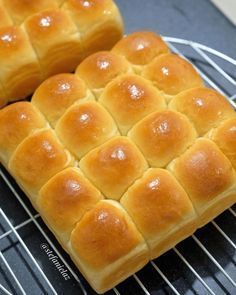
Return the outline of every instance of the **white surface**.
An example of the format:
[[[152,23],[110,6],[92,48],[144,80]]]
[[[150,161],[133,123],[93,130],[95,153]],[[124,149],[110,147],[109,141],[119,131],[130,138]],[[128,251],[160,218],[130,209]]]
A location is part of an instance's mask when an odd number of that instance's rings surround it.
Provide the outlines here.
[[[236,24],[236,0],[211,0],[228,18],[232,21],[235,26]]]

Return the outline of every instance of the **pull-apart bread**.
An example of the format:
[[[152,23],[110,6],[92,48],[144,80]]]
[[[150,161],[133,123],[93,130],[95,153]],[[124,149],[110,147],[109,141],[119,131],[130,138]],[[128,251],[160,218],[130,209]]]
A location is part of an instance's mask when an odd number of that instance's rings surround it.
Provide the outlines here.
[[[0,158],[2,163],[13,176],[48,226],[93,288],[99,293],[107,291],[140,269],[151,259],[158,257],[236,202],[236,115],[227,99],[214,90],[205,87],[200,76],[189,62],[171,53],[161,37],[151,32],[138,32],[125,37],[115,45],[111,51],[101,51],[86,58],[77,68],[75,74],[59,74],[44,81],[36,90],[30,102],[17,102],[0,110]],[[86,33],[86,22],[79,16],[77,25],[84,28],[84,38],[90,38]],[[69,11],[77,1],[65,1],[64,8]],[[35,40],[35,47],[41,57],[45,56],[45,52]],[[24,25],[30,31],[30,24],[34,22],[34,17],[28,18]],[[102,5],[110,1],[96,1]],[[48,60],[42,59],[42,64],[48,64]],[[78,13],[73,9],[73,16]]]
[[[0,75],[0,108],[8,102],[23,99],[32,94],[42,81],[55,74],[74,71],[77,65],[87,56],[99,50],[110,50],[114,45],[123,36],[123,22],[119,11],[113,0],[12,0],[0,0],[0,62],[1,66]]]

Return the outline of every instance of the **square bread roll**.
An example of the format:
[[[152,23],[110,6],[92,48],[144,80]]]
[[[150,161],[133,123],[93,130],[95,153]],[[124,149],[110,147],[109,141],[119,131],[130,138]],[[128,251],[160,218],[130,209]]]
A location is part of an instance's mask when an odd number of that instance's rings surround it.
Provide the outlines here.
[[[148,248],[142,236],[129,216],[119,203],[113,200],[105,200],[99,202],[94,208],[84,215],[82,219],[78,222],[71,235],[69,247],[71,251],[73,259],[92,286],[97,292],[102,293],[113,287],[114,283],[117,284],[129,276],[134,272],[142,268],[149,260]]]
[[[118,200],[135,179],[139,178],[148,167],[146,160],[136,146],[126,137],[119,136],[112,139],[91,151],[85,156],[81,160],[79,164],[81,169],[85,174],[101,191],[107,198]]]
[[[120,202],[130,215],[145,239],[150,249],[150,254],[153,259],[161,255],[162,253],[176,245],[178,242],[191,235],[196,230],[197,215],[187,194],[172,174],[165,169],[155,168],[151,168],[146,171],[143,176],[134,183],[121,198]]]
[[[221,213],[225,207],[229,207],[235,203],[236,191],[236,175],[231,163],[223,153],[222,153],[217,145],[208,139],[200,138],[185,153],[171,163],[170,162],[169,169],[171,170],[187,192],[199,216],[199,226],[203,226],[213,218]]]
[[[9,170],[22,185],[24,187],[28,194],[32,195],[33,199],[36,200],[39,191],[43,184],[45,184],[53,175],[72,164],[74,160],[72,156],[69,153],[61,144],[53,131],[49,129],[42,129],[25,138],[19,145],[14,152],[9,162]]]

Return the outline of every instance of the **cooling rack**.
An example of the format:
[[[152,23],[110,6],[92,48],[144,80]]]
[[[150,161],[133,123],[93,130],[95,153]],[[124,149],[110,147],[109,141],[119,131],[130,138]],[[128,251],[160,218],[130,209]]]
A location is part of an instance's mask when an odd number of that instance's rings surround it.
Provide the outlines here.
[[[63,294],[67,295],[74,294],[96,294],[89,286],[45,225],[24,194],[4,168],[0,165],[0,294]],[[177,294],[236,294],[236,205],[227,210],[213,221],[190,237],[157,259],[152,261],[144,268],[106,294]],[[163,37],[173,52],[177,53],[190,61],[196,68],[205,81],[207,85],[217,90],[226,96],[236,110],[236,60],[216,50],[195,42],[169,37]]]

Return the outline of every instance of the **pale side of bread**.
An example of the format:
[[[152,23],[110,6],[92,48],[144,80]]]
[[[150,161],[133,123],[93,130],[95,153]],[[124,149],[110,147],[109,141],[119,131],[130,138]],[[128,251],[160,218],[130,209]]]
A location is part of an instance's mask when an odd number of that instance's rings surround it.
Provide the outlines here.
[[[44,81],[36,90],[31,101],[14,103],[0,110],[0,161],[13,176],[50,229],[92,287],[99,293],[106,292],[143,267],[148,261],[161,255],[236,202],[236,115],[225,97],[211,89],[204,87],[201,78],[191,64],[177,56],[169,53],[168,48],[159,36],[150,32],[137,32],[123,38],[111,51],[102,51],[89,56],[78,66],[75,74],[59,74]],[[83,17],[75,24],[83,28],[86,37],[86,21]],[[71,0],[64,3],[67,12],[76,2]],[[92,21],[96,15],[88,15],[88,22]],[[78,18],[80,13],[77,9],[72,16]],[[23,29],[19,32],[24,40],[25,33]],[[98,30],[92,26],[89,34]],[[100,0],[104,5],[109,2]]]
[[[32,94],[41,83],[47,78],[56,74],[73,72],[78,64],[87,56],[99,50],[110,50],[123,35],[123,22],[118,8],[112,0],[49,0],[39,0],[35,1],[25,0],[0,0],[0,62],[1,66],[0,75],[0,108],[9,102],[24,99]]]

